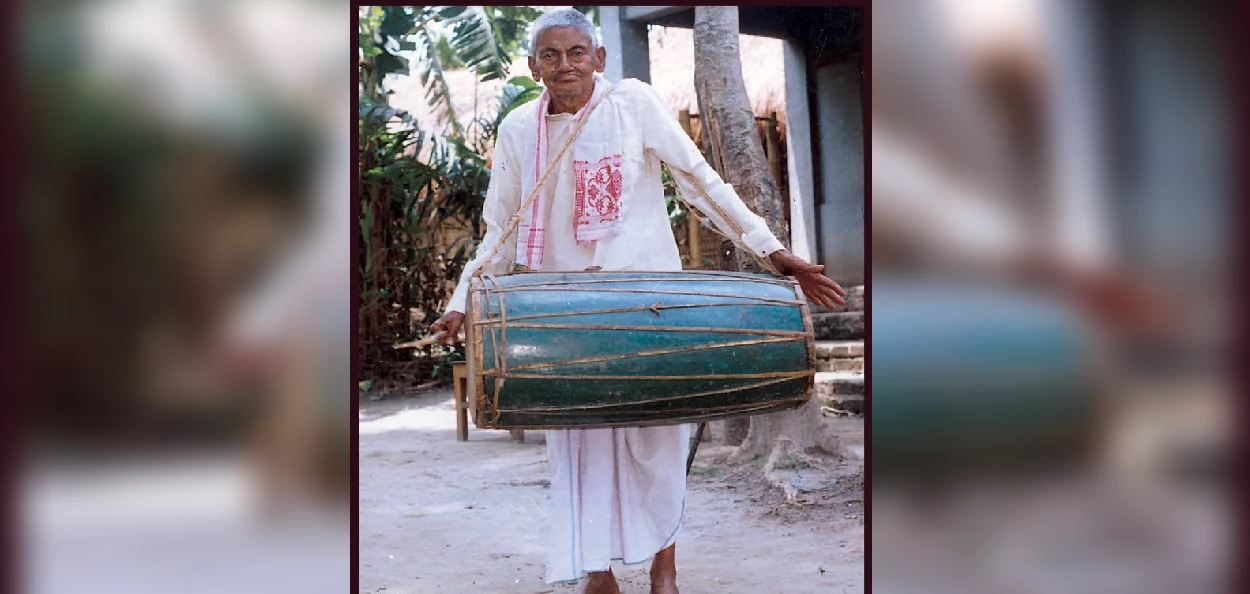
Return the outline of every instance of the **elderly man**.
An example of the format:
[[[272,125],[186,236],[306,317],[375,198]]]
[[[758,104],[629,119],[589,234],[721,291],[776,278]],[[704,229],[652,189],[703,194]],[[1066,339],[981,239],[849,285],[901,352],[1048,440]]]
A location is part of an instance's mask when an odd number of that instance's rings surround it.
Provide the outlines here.
[[[546,13],[532,25],[529,65],[534,79],[546,86],[542,98],[514,110],[501,124],[483,216],[488,229],[477,258],[468,265],[444,315],[433,327],[451,345],[462,326],[469,278],[479,271],[502,275],[518,267],[546,271],[577,271],[599,266],[605,270],[681,270],[681,263],[664,202],[660,162],[667,162],[686,200],[710,217],[720,229],[760,256],[767,256],[780,273],[794,275],[810,300],[830,308],[841,301],[846,292],[820,273],[824,268],[791,255],[706,162],[651,86],[631,78],[613,86],[601,77],[607,56],[590,21],[578,11],[567,9]],[[689,425],[547,431],[547,454],[552,471],[553,527],[547,579],[549,583],[586,579],[584,593],[619,593],[610,565],[615,559],[633,565],[651,559],[652,594],[676,594],[675,538],[683,513]],[[516,213],[582,118],[586,124],[543,183],[536,201],[521,214],[518,232],[491,258],[509,220]]]

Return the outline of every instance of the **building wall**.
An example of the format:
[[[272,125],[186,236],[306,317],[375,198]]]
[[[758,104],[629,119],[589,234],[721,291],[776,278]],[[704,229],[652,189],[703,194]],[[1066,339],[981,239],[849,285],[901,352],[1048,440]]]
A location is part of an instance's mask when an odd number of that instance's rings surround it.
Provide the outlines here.
[[[785,78],[786,136],[788,177],[791,212],[791,252],[809,262],[817,260],[817,238],[811,146],[811,126],[806,77],[806,65],[803,46],[795,42],[786,40],[783,50],[783,58]]]
[[[604,75],[607,80],[614,83],[626,78],[636,78],[645,82],[650,82],[650,69],[649,46],[646,24],[624,18],[626,6],[600,6],[600,27],[601,43],[608,49]]]
[[[817,68],[814,74],[817,102],[816,123],[819,145],[821,200],[819,207],[820,242],[821,246],[820,261],[826,265],[826,274],[844,286],[863,284],[865,274],[864,175],[863,120],[861,103],[859,65],[852,61]]]

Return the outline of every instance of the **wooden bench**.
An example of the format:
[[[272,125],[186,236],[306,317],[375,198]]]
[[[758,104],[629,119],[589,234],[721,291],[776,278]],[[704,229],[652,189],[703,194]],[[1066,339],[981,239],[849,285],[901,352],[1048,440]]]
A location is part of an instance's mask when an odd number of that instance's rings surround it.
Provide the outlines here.
[[[456,418],[456,432],[458,441],[467,441],[469,424],[468,419],[468,409],[466,397],[467,389],[467,363],[463,362],[453,363],[454,402]],[[524,431],[519,429],[508,430],[512,438],[519,443],[524,443]]]

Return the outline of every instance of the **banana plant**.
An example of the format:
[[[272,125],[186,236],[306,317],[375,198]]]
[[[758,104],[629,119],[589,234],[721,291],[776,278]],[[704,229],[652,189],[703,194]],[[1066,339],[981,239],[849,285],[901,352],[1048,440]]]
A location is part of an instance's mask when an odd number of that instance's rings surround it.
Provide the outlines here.
[[[512,6],[367,6],[360,9],[360,41],[361,96],[376,102],[384,102],[387,91],[383,84],[388,74],[416,75],[425,89],[425,98],[438,116],[438,123],[448,127],[449,136],[463,136],[462,117],[455,110],[446,76],[447,71],[465,67],[475,73],[480,82],[506,78],[510,63],[524,48],[524,39],[527,27],[541,13],[530,7]],[[403,57],[406,52],[413,60]]]
[[[542,88],[526,76],[510,78],[488,109],[463,116],[454,111],[445,74],[450,69],[469,69],[479,81],[507,79],[507,66],[525,47],[525,33],[538,12],[528,7],[369,7],[359,9],[360,96],[358,118],[360,146],[360,241],[357,264],[360,283],[360,342],[362,361],[382,366],[399,360],[390,345],[421,333],[446,303],[449,283],[458,278],[481,238],[481,212],[490,178],[489,161],[502,119],[516,107],[539,96]],[[388,75],[417,76],[438,119],[433,122],[420,122],[404,111],[386,104]],[[467,228],[465,236],[450,239],[444,229]]]
[[[490,174],[487,157],[493,149],[500,121],[518,106],[535,98],[542,89],[526,77],[511,79],[498,96],[494,110],[468,123],[475,128],[471,141],[451,133],[428,133],[409,114],[388,105],[362,101],[358,121],[360,132],[361,241],[357,273],[361,279],[361,344],[366,360],[378,361],[386,356],[388,345],[412,337],[406,307],[395,308],[395,304],[416,305],[424,314],[418,325],[423,328],[433,321],[430,316],[440,311],[447,297],[446,283],[458,278],[482,236],[480,221]],[[440,244],[440,232],[450,224],[471,231],[447,245]]]

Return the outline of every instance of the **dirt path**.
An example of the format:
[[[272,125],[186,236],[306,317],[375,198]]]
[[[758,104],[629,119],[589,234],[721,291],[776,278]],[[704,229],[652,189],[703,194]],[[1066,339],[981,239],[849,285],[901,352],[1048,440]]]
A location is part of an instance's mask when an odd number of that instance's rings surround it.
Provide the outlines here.
[[[564,594],[577,591],[575,586],[547,586],[543,580],[549,480],[543,431],[526,432],[525,443],[513,443],[507,432],[470,429],[469,442],[456,442],[451,391],[445,390],[362,403],[360,413],[360,593],[468,593]],[[689,482],[684,522],[678,537],[679,584],[684,594],[790,594],[862,592],[864,572],[862,463],[831,460],[830,471],[796,470],[796,483],[805,486],[806,506],[779,506],[780,492],[762,483],[757,462],[728,467],[723,461],[729,449],[714,440],[701,445]],[[623,594],[644,594],[648,591],[647,564],[625,567],[614,566]]]

